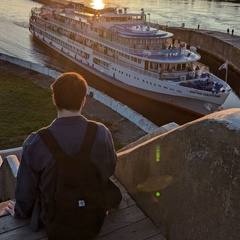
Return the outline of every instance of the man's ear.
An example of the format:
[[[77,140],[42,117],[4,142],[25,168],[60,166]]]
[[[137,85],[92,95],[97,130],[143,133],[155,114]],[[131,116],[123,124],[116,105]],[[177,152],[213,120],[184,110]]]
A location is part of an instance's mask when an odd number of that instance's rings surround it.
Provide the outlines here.
[[[85,105],[86,101],[86,95],[81,103],[81,108]]]
[[[54,96],[54,94],[52,94],[52,101],[54,106],[56,106],[56,102]]]

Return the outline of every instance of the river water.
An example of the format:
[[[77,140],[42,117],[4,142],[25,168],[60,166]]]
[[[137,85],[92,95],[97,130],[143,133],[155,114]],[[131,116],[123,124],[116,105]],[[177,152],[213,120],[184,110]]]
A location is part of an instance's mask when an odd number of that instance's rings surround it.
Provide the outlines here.
[[[200,27],[201,28],[226,32],[228,28],[231,32],[234,28],[234,34],[240,35],[240,1],[194,0],[122,0],[120,5],[129,8],[128,12],[140,12],[140,8],[144,8],[145,12],[150,14],[147,16],[151,22],[173,26],[180,26],[185,25],[185,27],[194,28]],[[41,6],[41,4],[37,2],[29,0],[0,0],[0,52],[12,56],[25,60],[51,67],[60,71],[65,70],[79,70],[77,66],[45,47],[41,44],[33,39],[28,30],[28,18],[32,7]],[[169,122],[176,122],[180,124],[196,119],[197,117],[191,114],[187,113],[166,105],[157,103],[126,92],[120,94],[116,89],[111,86],[106,86],[102,81],[98,80],[98,83],[93,86],[105,92],[109,95],[124,103],[159,125],[165,124]],[[89,1],[78,1],[90,5],[100,5],[105,3],[105,6],[118,6],[119,1],[115,0],[91,0]],[[224,108],[240,107],[240,102],[238,97],[233,93],[224,105]],[[235,92],[239,93],[240,85],[240,77],[235,74],[230,72],[230,79],[229,83],[233,87]],[[204,61],[215,68],[221,63],[204,55]],[[81,70],[86,78],[90,83],[93,76],[85,71]]]

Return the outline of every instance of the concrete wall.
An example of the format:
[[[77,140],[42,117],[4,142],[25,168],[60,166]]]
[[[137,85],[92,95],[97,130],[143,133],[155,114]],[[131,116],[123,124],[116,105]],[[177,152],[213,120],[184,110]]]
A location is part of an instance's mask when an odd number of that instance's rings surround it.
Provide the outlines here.
[[[0,154],[0,199],[0,203],[7,200],[12,199],[14,199],[15,183],[16,178],[18,169],[19,167],[19,161],[16,155],[9,155],[4,159],[3,160]],[[1,213],[0,215],[1,217]]]
[[[222,60],[220,61],[224,62],[229,59],[229,66],[236,72],[240,73],[240,37],[236,36],[232,36],[231,34],[227,34],[210,31],[198,30],[183,28],[178,28],[170,27],[166,29],[173,33],[175,38],[180,37],[180,39],[186,42],[190,46],[194,46],[209,54],[217,59]]]
[[[18,159],[21,159],[22,149],[22,147],[18,147],[16,148],[7,149],[3,150],[0,150],[0,156],[3,158],[1,159],[5,159],[7,156],[11,155],[15,155]],[[1,168],[1,163],[0,166]]]
[[[240,196],[240,109],[233,109],[219,112],[209,115],[179,127],[134,146],[130,149],[118,153],[118,160],[116,176],[139,206],[154,222],[159,227],[162,234],[169,240],[201,240],[205,239],[212,240],[234,240],[239,239],[240,231],[240,210],[239,206]]]

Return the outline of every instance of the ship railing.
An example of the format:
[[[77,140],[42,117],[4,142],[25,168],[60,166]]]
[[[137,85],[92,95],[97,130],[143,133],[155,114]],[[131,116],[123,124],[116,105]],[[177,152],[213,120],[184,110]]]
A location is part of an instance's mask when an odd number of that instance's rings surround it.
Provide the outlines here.
[[[190,71],[188,70],[173,70],[175,71],[169,70],[164,70],[161,74],[157,72],[153,72],[142,69],[138,67],[125,62],[115,57],[117,56],[112,57],[105,54],[94,49],[93,53],[97,56],[102,58],[108,61],[116,64],[135,72],[140,74],[151,78],[164,80],[169,81],[169,80],[174,81],[191,81],[197,78],[209,78],[209,74],[208,72],[204,72],[201,70]]]
[[[87,28],[83,28],[78,25],[74,24],[75,25],[71,24],[71,31],[73,31],[77,34],[85,34],[88,32],[88,37],[92,39],[93,40],[98,41],[98,42],[109,46],[113,48],[114,49],[116,49],[126,53],[134,53],[134,49],[131,47],[126,47],[116,43],[110,41],[104,38],[100,37],[95,34],[91,34],[90,31],[88,31]],[[46,24],[53,24],[58,27],[60,27],[68,31],[69,31],[69,23],[67,22],[61,22],[53,18],[49,19],[51,20],[45,20]],[[142,54],[142,51],[145,49],[138,49],[140,50],[135,49],[135,54]],[[51,29],[48,30],[51,31]],[[84,35],[82,36],[86,37]]]
[[[34,13],[38,13],[36,14],[41,13],[42,9],[42,7],[33,7],[31,10],[32,15]]]
[[[130,64],[118,59],[115,57],[108,56],[103,53],[95,50],[93,51],[94,55],[95,55],[104,59],[108,61],[116,64],[132,71],[151,78],[158,79],[160,74],[151,72],[150,71],[144,70],[136,66]]]
[[[131,46],[124,46],[115,42],[112,42],[107,39],[100,37],[95,34],[91,34],[89,30],[87,28],[79,27],[81,26],[75,24],[71,24],[71,30],[75,32],[77,34],[86,34],[87,32],[88,31],[89,37],[93,40],[98,41],[98,42],[109,46],[122,52],[137,55],[141,55],[145,57],[152,55],[176,55],[183,54],[184,52],[182,48],[164,49],[158,50],[160,49],[147,49],[147,47],[143,45],[141,49],[135,49],[131,43]],[[61,22],[53,18],[50,19],[52,20],[43,20],[47,23],[45,24],[51,25],[54,23],[55,26],[65,29],[67,31],[69,31],[69,27],[68,29],[69,23],[67,22]],[[47,30],[52,31],[50,28]]]
[[[123,51],[121,52],[137,55],[142,55],[143,57],[150,53],[150,55],[178,55],[186,53],[184,48],[160,49],[146,49],[148,48],[144,45],[142,45],[142,48],[138,49],[134,48],[134,47],[131,43],[130,46],[123,46],[120,44],[109,41],[109,39],[102,38],[97,36],[91,35],[91,38],[106,45],[118,50]]]
[[[140,55],[145,56],[146,51],[147,52],[151,54],[149,55],[172,55],[172,56],[176,55],[185,54],[186,47],[184,47],[172,45],[167,46],[168,48],[162,46],[164,45],[160,44],[153,44],[149,45],[143,44],[125,43],[126,42],[119,43],[112,41],[106,37],[99,37],[98,33],[88,31],[89,36],[93,39],[97,41],[113,48],[114,49],[121,50],[122,52],[136,55]],[[113,35],[114,37],[114,32],[109,31]]]
[[[92,34],[86,28],[84,29],[77,25],[75,26],[70,26],[72,27],[71,30],[74,30],[76,34],[79,34],[80,32],[80,36],[82,34],[86,34],[87,32],[88,31],[88,37],[92,39],[93,41],[97,41],[102,44],[112,47],[114,49],[116,49],[126,53],[131,53],[131,48],[122,46],[122,45],[115,43],[112,42],[108,40],[98,36],[95,35],[97,34]],[[58,21],[54,20],[55,24],[66,29],[66,30],[70,30],[67,27],[67,23],[59,23]],[[85,37],[84,35],[82,36]]]
[[[204,72],[201,70],[195,70],[191,71],[182,69],[180,70],[165,70],[164,73],[165,78],[181,78],[182,82],[184,80],[192,80],[198,77],[204,78],[208,78],[209,77],[209,73],[208,72]]]
[[[226,80],[227,80],[226,78],[224,82],[223,79],[222,79],[211,73],[209,74],[210,76],[211,81],[217,82],[223,84],[226,89],[230,90],[231,88],[228,84]]]
[[[109,41],[109,39],[106,39],[102,37],[99,37],[97,34],[89,32],[87,27],[80,27],[82,26],[76,24],[70,23],[67,21],[62,22],[52,17],[51,18],[50,20],[44,20],[49,24],[55,23],[53,24],[57,26],[63,28],[67,31],[69,31],[69,26],[71,26],[71,30],[76,32],[74,33],[79,34],[86,34],[88,31],[88,37],[89,37],[93,40],[97,41],[101,43],[109,46],[115,49],[122,51],[122,52],[131,54],[138,55],[145,57],[152,55],[166,55],[171,56],[183,54],[185,53],[185,48],[175,47],[173,45],[171,49],[156,49],[151,45],[149,50],[147,46],[143,45],[139,48],[134,48],[134,44],[131,44],[123,46],[121,43],[119,45],[118,43]],[[148,52],[147,56],[146,52]]]
[[[130,66],[130,70],[140,74],[143,75],[144,75],[151,78],[155,79],[159,79],[159,74],[144,70],[135,66],[131,65]]]
[[[120,51],[124,52],[129,53],[129,48],[122,46],[119,44],[112,42],[111,42],[108,40],[103,39],[105,38],[95,37],[95,39],[102,43],[111,47],[114,49],[120,50]]]

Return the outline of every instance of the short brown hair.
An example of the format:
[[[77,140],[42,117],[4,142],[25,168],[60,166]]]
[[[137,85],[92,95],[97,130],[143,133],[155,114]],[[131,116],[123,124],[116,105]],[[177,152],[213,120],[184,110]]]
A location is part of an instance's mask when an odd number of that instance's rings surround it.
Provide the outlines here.
[[[87,88],[87,83],[83,76],[77,73],[73,72],[67,72],[62,74],[61,74],[54,82],[51,86],[52,91],[54,95],[56,106],[59,110],[63,109],[75,111],[79,110],[81,108],[81,104],[86,94]]]

